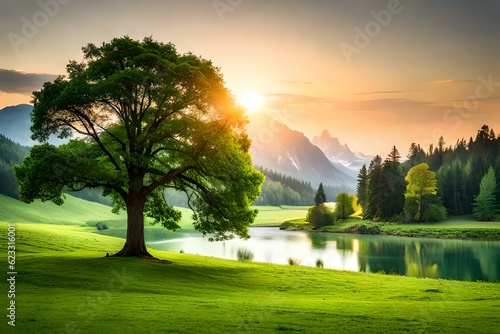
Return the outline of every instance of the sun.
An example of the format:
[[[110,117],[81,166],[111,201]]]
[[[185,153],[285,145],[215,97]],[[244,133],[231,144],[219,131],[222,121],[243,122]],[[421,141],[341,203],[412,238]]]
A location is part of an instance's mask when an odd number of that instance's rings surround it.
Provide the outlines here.
[[[238,104],[242,105],[247,111],[252,112],[256,111],[258,109],[263,105],[264,101],[263,95],[261,93],[254,91],[248,91],[238,96],[237,100]]]

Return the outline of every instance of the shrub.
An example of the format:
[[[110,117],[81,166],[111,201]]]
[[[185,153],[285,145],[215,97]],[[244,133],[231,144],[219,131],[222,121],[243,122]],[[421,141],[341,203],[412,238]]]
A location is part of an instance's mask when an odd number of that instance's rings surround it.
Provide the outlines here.
[[[239,248],[237,252],[237,257],[238,261],[243,262],[250,262],[253,260],[254,254],[249,250],[243,248]]]
[[[287,221],[283,222],[280,226],[280,230],[286,230],[295,224],[293,224],[293,223],[289,221]]]
[[[311,207],[308,211],[306,218],[306,221],[310,223],[314,228],[317,228],[334,224],[336,220],[336,216],[334,212],[333,212],[326,206],[323,203],[322,205]]]
[[[316,262],[316,267],[319,268],[323,268],[324,266],[324,264],[322,260],[320,259],[319,258]]]
[[[358,229],[358,233],[361,234],[367,234],[376,235],[380,234],[380,230],[379,226],[373,225],[374,226],[359,225]]]
[[[406,223],[413,223],[415,220],[415,216],[418,210],[418,205],[415,201],[411,201],[407,200],[404,205],[403,218],[403,222]]]
[[[426,210],[424,212],[423,217],[423,221],[428,222],[438,222],[446,220],[447,216],[446,208],[444,206],[435,204],[430,204]]]
[[[99,222],[97,224],[96,222],[96,227],[98,231],[100,231],[108,229],[108,226],[106,224]]]

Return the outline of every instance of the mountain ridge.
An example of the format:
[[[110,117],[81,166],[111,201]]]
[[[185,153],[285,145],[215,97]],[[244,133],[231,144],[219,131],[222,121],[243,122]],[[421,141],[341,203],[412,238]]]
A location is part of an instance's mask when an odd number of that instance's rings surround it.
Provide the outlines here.
[[[339,164],[355,172],[354,177],[356,176],[363,164],[368,164],[373,157],[360,153],[352,151],[347,144],[341,144],[339,139],[335,137],[332,137],[328,130],[323,130],[320,136],[315,136],[311,142],[323,151],[327,158],[335,165]]]

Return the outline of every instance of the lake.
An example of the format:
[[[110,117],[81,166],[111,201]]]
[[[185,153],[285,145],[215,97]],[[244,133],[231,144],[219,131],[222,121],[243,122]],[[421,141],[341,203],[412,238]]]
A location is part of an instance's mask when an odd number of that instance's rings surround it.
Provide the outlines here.
[[[500,241],[477,241],[407,238],[387,236],[315,233],[282,231],[275,227],[253,227],[248,230],[252,238],[248,240],[235,239],[223,242],[210,242],[197,233],[183,233],[173,239],[148,242],[148,246],[155,249],[189,253],[228,259],[236,259],[239,248],[251,251],[254,255],[253,261],[280,264],[288,264],[288,259],[293,258],[305,266],[316,266],[316,261],[321,260],[325,268],[353,271],[370,272],[381,272],[417,277],[439,278],[470,281],[477,280],[495,282],[500,281]]]

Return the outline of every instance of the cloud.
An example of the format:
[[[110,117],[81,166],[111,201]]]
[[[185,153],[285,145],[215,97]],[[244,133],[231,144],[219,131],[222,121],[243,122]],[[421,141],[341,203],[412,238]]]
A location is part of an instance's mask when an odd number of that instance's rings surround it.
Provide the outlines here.
[[[456,80],[447,78],[445,79],[437,80],[432,82],[432,84],[443,84],[460,83],[467,83],[474,82],[474,80]]]
[[[354,94],[357,95],[370,95],[387,94],[393,94],[402,93],[413,92],[416,90],[397,90],[393,91],[382,91],[366,92]]]
[[[442,79],[444,80],[439,80],[433,81],[433,84],[445,84],[454,82],[454,80],[450,79]]]
[[[0,69],[0,92],[10,93],[14,93],[26,95],[31,95],[33,91],[41,89],[44,83],[48,81],[52,81],[58,77],[57,75],[46,74],[42,73],[26,73],[14,70]]]

